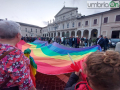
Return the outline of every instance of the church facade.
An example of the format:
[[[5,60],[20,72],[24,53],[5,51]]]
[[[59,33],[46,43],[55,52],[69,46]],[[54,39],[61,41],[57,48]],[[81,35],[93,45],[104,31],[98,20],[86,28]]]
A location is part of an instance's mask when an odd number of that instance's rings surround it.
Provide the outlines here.
[[[77,36],[87,38],[96,38],[100,35],[107,36],[109,38],[120,38],[120,8],[114,9],[107,11],[99,13],[86,16],[82,16],[82,15],[78,13],[78,8],[76,7],[63,7],[55,16],[55,20],[48,22],[48,25],[42,29],[42,36],[47,37],[57,37],[55,36],[62,37],[68,37]]]

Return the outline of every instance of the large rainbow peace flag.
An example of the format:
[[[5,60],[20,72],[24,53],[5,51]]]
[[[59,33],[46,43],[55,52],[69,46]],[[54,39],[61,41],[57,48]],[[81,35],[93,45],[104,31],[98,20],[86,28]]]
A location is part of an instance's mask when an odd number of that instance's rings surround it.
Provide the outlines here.
[[[59,44],[55,42],[51,44],[49,44],[45,41],[43,41],[37,40],[31,43],[27,43],[22,40],[16,45],[16,46],[24,52],[24,50],[29,49],[27,48],[31,49],[31,54],[30,54],[34,59],[34,60],[37,65],[37,71],[43,73],[43,74],[54,75],[69,73],[75,71],[70,67],[72,63],[68,55],[68,52],[75,63],[76,62],[78,64],[82,64],[82,63],[88,56],[90,54],[93,52],[96,52],[97,50],[101,50],[100,46],[93,46],[85,48],[71,48],[60,45]]]

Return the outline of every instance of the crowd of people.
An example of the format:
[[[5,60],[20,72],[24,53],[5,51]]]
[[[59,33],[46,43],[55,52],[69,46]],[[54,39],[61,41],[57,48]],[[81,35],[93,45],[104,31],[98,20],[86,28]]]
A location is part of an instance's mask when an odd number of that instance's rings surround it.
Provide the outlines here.
[[[21,50],[14,46],[21,40],[21,33],[20,26],[18,23],[11,21],[0,21],[0,90],[36,90],[30,75],[30,62],[29,58],[27,58]],[[119,53],[115,51],[111,51],[101,52],[98,51],[93,53],[88,56],[85,63],[84,64],[84,68],[82,72],[81,70],[78,72],[73,72],[70,77],[68,81],[64,90],[120,90],[120,82],[119,84],[120,78],[120,53]],[[85,39],[82,37],[81,39],[77,37],[78,38],[71,37],[69,41],[70,42],[71,42],[70,46],[73,46],[76,42],[78,47],[81,40],[81,43],[85,43],[85,46],[89,45],[88,44],[88,42],[90,42],[89,44],[91,47],[91,39],[88,40],[87,38]],[[101,46],[102,47],[106,50],[107,45],[108,47],[109,40],[101,35],[98,39],[97,38],[96,44]],[[82,77],[81,79],[81,72],[83,73],[84,72],[86,75],[85,81],[84,82]],[[39,38],[42,40],[44,40],[44,38]],[[50,38],[49,41],[53,39],[51,38]],[[118,47],[120,46],[118,45],[117,45]]]
[[[96,39],[92,40],[91,38],[89,39],[85,37],[86,38],[83,37],[81,38],[77,36],[78,37],[71,36],[73,37],[68,38],[64,37],[60,37],[62,38],[58,37],[53,38],[51,37],[52,38],[46,37],[41,37],[41,40],[44,41],[48,41],[48,43],[55,42],[59,43],[60,44],[67,45],[65,46],[69,45],[70,47],[79,48],[80,46],[83,47],[83,46],[88,47],[89,45],[89,47],[93,45],[100,45],[101,47],[101,49],[102,47],[104,51],[105,51],[110,48],[111,41],[109,37],[109,40],[105,35],[104,39],[102,35],[101,35]]]
[[[36,37],[22,37],[21,40],[24,40],[26,42],[33,42],[39,38]]]
[[[110,48],[111,40],[106,37],[105,35],[104,39],[102,35],[100,35],[98,39],[97,37],[96,44],[101,46],[101,48],[105,48],[103,50],[105,51]]]
[[[101,47],[101,49],[102,47],[104,51],[105,51],[110,48],[111,40],[110,42],[110,38],[109,40],[105,35],[104,39],[102,35],[100,35],[93,43],[93,40],[91,38],[89,39],[85,37],[86,38],[83,37],[81,38],[77,36],[78,37],[74,37],[74,36],[69,38],[63,37],[62,38],[58,37],[58,36],[54,38],[50,37],[22,37],[21,39],[27,42],[32,42],[38,39],[39,40],[44,41],[48,41],[48,43],[51,43],[56,42],[60,44],[67,45],[65,46],[69,45],[71,47],[79,48],[80,46],[83,47],[83,46],[88,47],[89,45],[89,47],[93,45],[100,45]]]

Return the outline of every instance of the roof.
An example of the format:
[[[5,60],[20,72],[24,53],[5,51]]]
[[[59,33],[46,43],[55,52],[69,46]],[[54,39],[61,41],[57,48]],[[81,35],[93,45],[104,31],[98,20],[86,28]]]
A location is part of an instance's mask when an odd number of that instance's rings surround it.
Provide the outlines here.
[[[20,24],[20,25],[33,27],[38,28],[43,28],[35,25],[33,25],[29,24],[20,22],[16,22]]]
[[[3,19],[0,19],[0,21],[3,21]]]
[[[104,14],[107,13],[116,11],[120,10],[120,8],[115,8],[117,9],[114,9],[102,12],[90,15],[86,16],[83,16],[80,18],[77,19],[81,19],[93,16],[98,15]]]
[[[74,10],[79,9],[76,7],[66,7],[64,6],[55,16],[55,17],[64,9],[68,9],[70,10],[61,14],[63,14],[71,11]]]
[[[45,28],[49,27],[47,26],[43,27],[42,28],[42,29]]]

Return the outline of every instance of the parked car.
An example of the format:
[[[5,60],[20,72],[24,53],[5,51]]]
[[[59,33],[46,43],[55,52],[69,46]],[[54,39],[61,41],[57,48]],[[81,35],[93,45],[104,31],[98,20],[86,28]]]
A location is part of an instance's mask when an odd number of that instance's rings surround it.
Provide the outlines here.
[[[111,39],[111,45],[109,46],[114,47],[115,47],[118,42],[120,42],[120,39]]]

